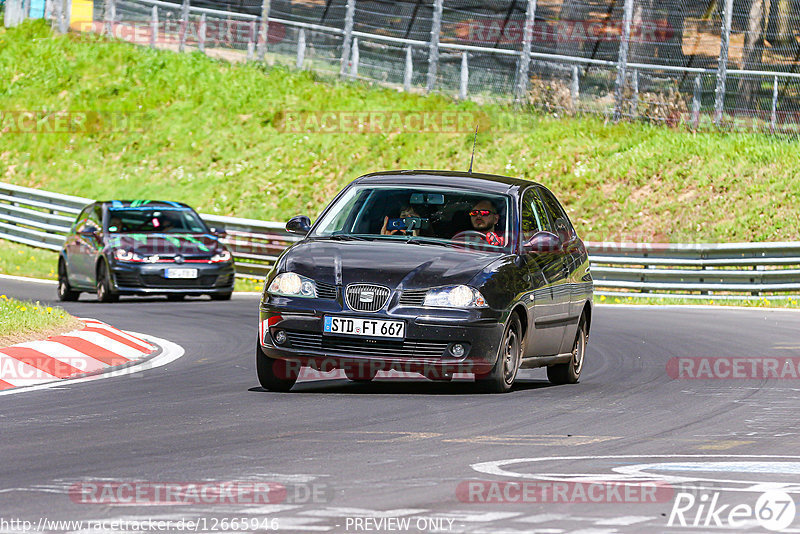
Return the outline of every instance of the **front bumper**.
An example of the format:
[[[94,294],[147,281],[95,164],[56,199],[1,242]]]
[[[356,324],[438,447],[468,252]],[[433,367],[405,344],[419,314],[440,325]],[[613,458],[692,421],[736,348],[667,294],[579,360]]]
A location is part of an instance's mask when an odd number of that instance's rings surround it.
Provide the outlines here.
[[[465,310],[398,306],[377,312],[368,313],[348,310],[335,300],[271,297],[260,305],[259,334],[261,349],[267,357],[295,362],[325,372],[334,368],[345,369],[355,367],[362,369],[419,373],[427,375],[447,375],[460,372],[481,374],[489,372],[495,363],[504,327],[502,314],[496,310],[486,309]],[[326,316],[405,321],[405,336],[402,341],[384,338],[323,334],[323,317]],[[452,349],[457,344],[464,348],[464,355],[455,356]],[[279,330],[285,332],[286,340],[279,344],[275,337]]]
[[[123,295],[130,294],[168,294],[172,293],[189,294],[221,294],[233,292],[235,280],[235,271],[232,262],[224,263],[149,263],[115,262],[111,267],[112,279],[115,292]],[[198,270],[198,278],[190,279],[177,279],[165,278],[166,268],[189,268]]]

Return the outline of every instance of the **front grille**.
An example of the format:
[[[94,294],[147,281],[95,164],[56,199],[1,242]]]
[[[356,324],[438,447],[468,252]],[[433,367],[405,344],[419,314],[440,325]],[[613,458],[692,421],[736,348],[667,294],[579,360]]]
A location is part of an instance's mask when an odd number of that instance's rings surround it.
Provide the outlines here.
[[[401,294],[399,301],[399,305],[404,306],[419,307],[423,306],[426,295],[428,291],[426,288],[422,290],[404,290]]]
[[[337,287],[334,285],[318,282],[316,282],[317,297],[323,299],[328,299],[335,300],[337,295]]]
[[[351,310],[366,312],[372,312],[380,310],[385,305],[391,291],[386,287],[369,284],[350,284],[346,290],[347,303]]]
[[[148,274],[150,275],[141,275],[141,279],[146,287],[157,288],[198,288],[213,287],[217,279],[217,275],[208,275],[200,276],[195,279],[169,279],[159,275]]]
[[[410,340],[399,341],[379,340],[333,336],[324,336],[318,333],[291,331],[286,331],[289,347],[299,350],[308,350],[322,352],[328,351],[357,356],[370,356],[406,358],[441,358],[448,346],[447,342],[414,341]]]

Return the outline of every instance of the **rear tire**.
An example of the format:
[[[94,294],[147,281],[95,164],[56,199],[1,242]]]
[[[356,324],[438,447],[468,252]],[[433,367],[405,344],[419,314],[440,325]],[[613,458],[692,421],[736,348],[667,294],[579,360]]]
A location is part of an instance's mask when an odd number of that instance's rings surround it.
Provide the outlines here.
[[[99,302],[108,303],[119,301],[119,295],[113,292],[108,272],[107,267],[104,261],[101,262],[97,270],[97,298]]]
[[[266,390],[278,392],[288,392],[293,386],[297,380],[298,374],[295,364],[287,365],[287,361],[269,358],[262,350],[260,345],[257,341],[256,352],[256,367],[258,379],[261,386]]]
[[[232,293],[213,293],[215,294],[210,294],[211,299],[215,301],[226,301],[231,299],[232,295]]]
[[[574,384],[579,381],[585,357],[586,346],[588,337],[586,333],[585,321],[581,319],[572,352],[572,356],[569,362],[555,365],[547,367],[547,372],[548,380],[554,384]]]
[[[168,301],[182,301],[185,297],[187,295],[181,294],[167,294],[166,297]]]
[[[57,293],[60,301],[77,301],[81,293],[72,289],[68,279],[68,274],[65,263],[62,259],[59,259],[58,266],[58,282]]]
[[[493,368],[487,375],[476,375],[476,381],[480,390],[489,393],[505,393],[511,390],[518,371],[521,360],[522,348],[522,329],[520,321],[516,314],[512,314],[508,322],[498,351],[497,360]]]

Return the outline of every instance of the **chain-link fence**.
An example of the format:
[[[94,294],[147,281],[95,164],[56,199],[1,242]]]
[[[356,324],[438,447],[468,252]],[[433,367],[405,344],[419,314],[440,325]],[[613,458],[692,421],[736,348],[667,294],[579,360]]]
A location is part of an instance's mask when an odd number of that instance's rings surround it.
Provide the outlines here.
[[[137,26],[135,40],[184,48],[198,48],[232,58],[257,58],[389,84],[406,90],[437,91],[479,100],[512,100],[558,114],[595,113],[618,119],[627,118],[689,127],[771,131],[794,134],[800,129],[800,0],[528,0],[261,0],[94,0],[93,28],[108,32],[130,40],[130,26]],[[55,14],[67,11],[56,6],[82,0],[47,0]],[[9,4],[31,2],[27,0],[7,0]],[[261,24],[266,12],[269,24]]]

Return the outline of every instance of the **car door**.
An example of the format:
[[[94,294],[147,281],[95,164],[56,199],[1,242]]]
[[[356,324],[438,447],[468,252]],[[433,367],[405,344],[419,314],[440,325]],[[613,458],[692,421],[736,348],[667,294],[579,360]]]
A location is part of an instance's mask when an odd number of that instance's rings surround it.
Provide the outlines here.
[[[98,207],[94,204],[85,209],[77,225],[74,252],[70,261],[73,266],[75,279],[82,287],[95,287],[95,260],[101,241],[101,226],[100,219],[97,214]]]
[[[75,286],[86,286],[86,280],[81,253],[83,249],[83,242],[81,239],[80,232],[85,226],[88,221],[89,213],[93,206],[91,205],[84,208],[76,218],[70,231],[65,238],[64,255],[70,283]]]
[[[588,265],[588,261],[583,244],[577,235],[565,211],[552,192],[544,188],[540,188],[540,192],[545,208],[553,221],[556,233],[562,241],[562,251],[563,265],[565,272],[563,302],[564,300],[564,334],[561,346],[561,353],[568,352],[572,350],[583,302],[583,291],[582,278]]]
[[[528,285],[529,295],[527,300],[529,323],[534,327],[528,329],[526,337],[526,356],[541,356],[557,354],[560,350],[563,336],[562,316],[565,312],[562,308],[563,303],[556,301],[556,292],[560,287],[564,275],[563,260],[559,252],[548,252],[536,251],[527,253],[523,252],[525,280]],[[520,222],[521,226],[520,237],[522,245],[530,240],[537,232],[546,231],[555,233],[553,225],[535,188],[528,188],[521,197]]]

